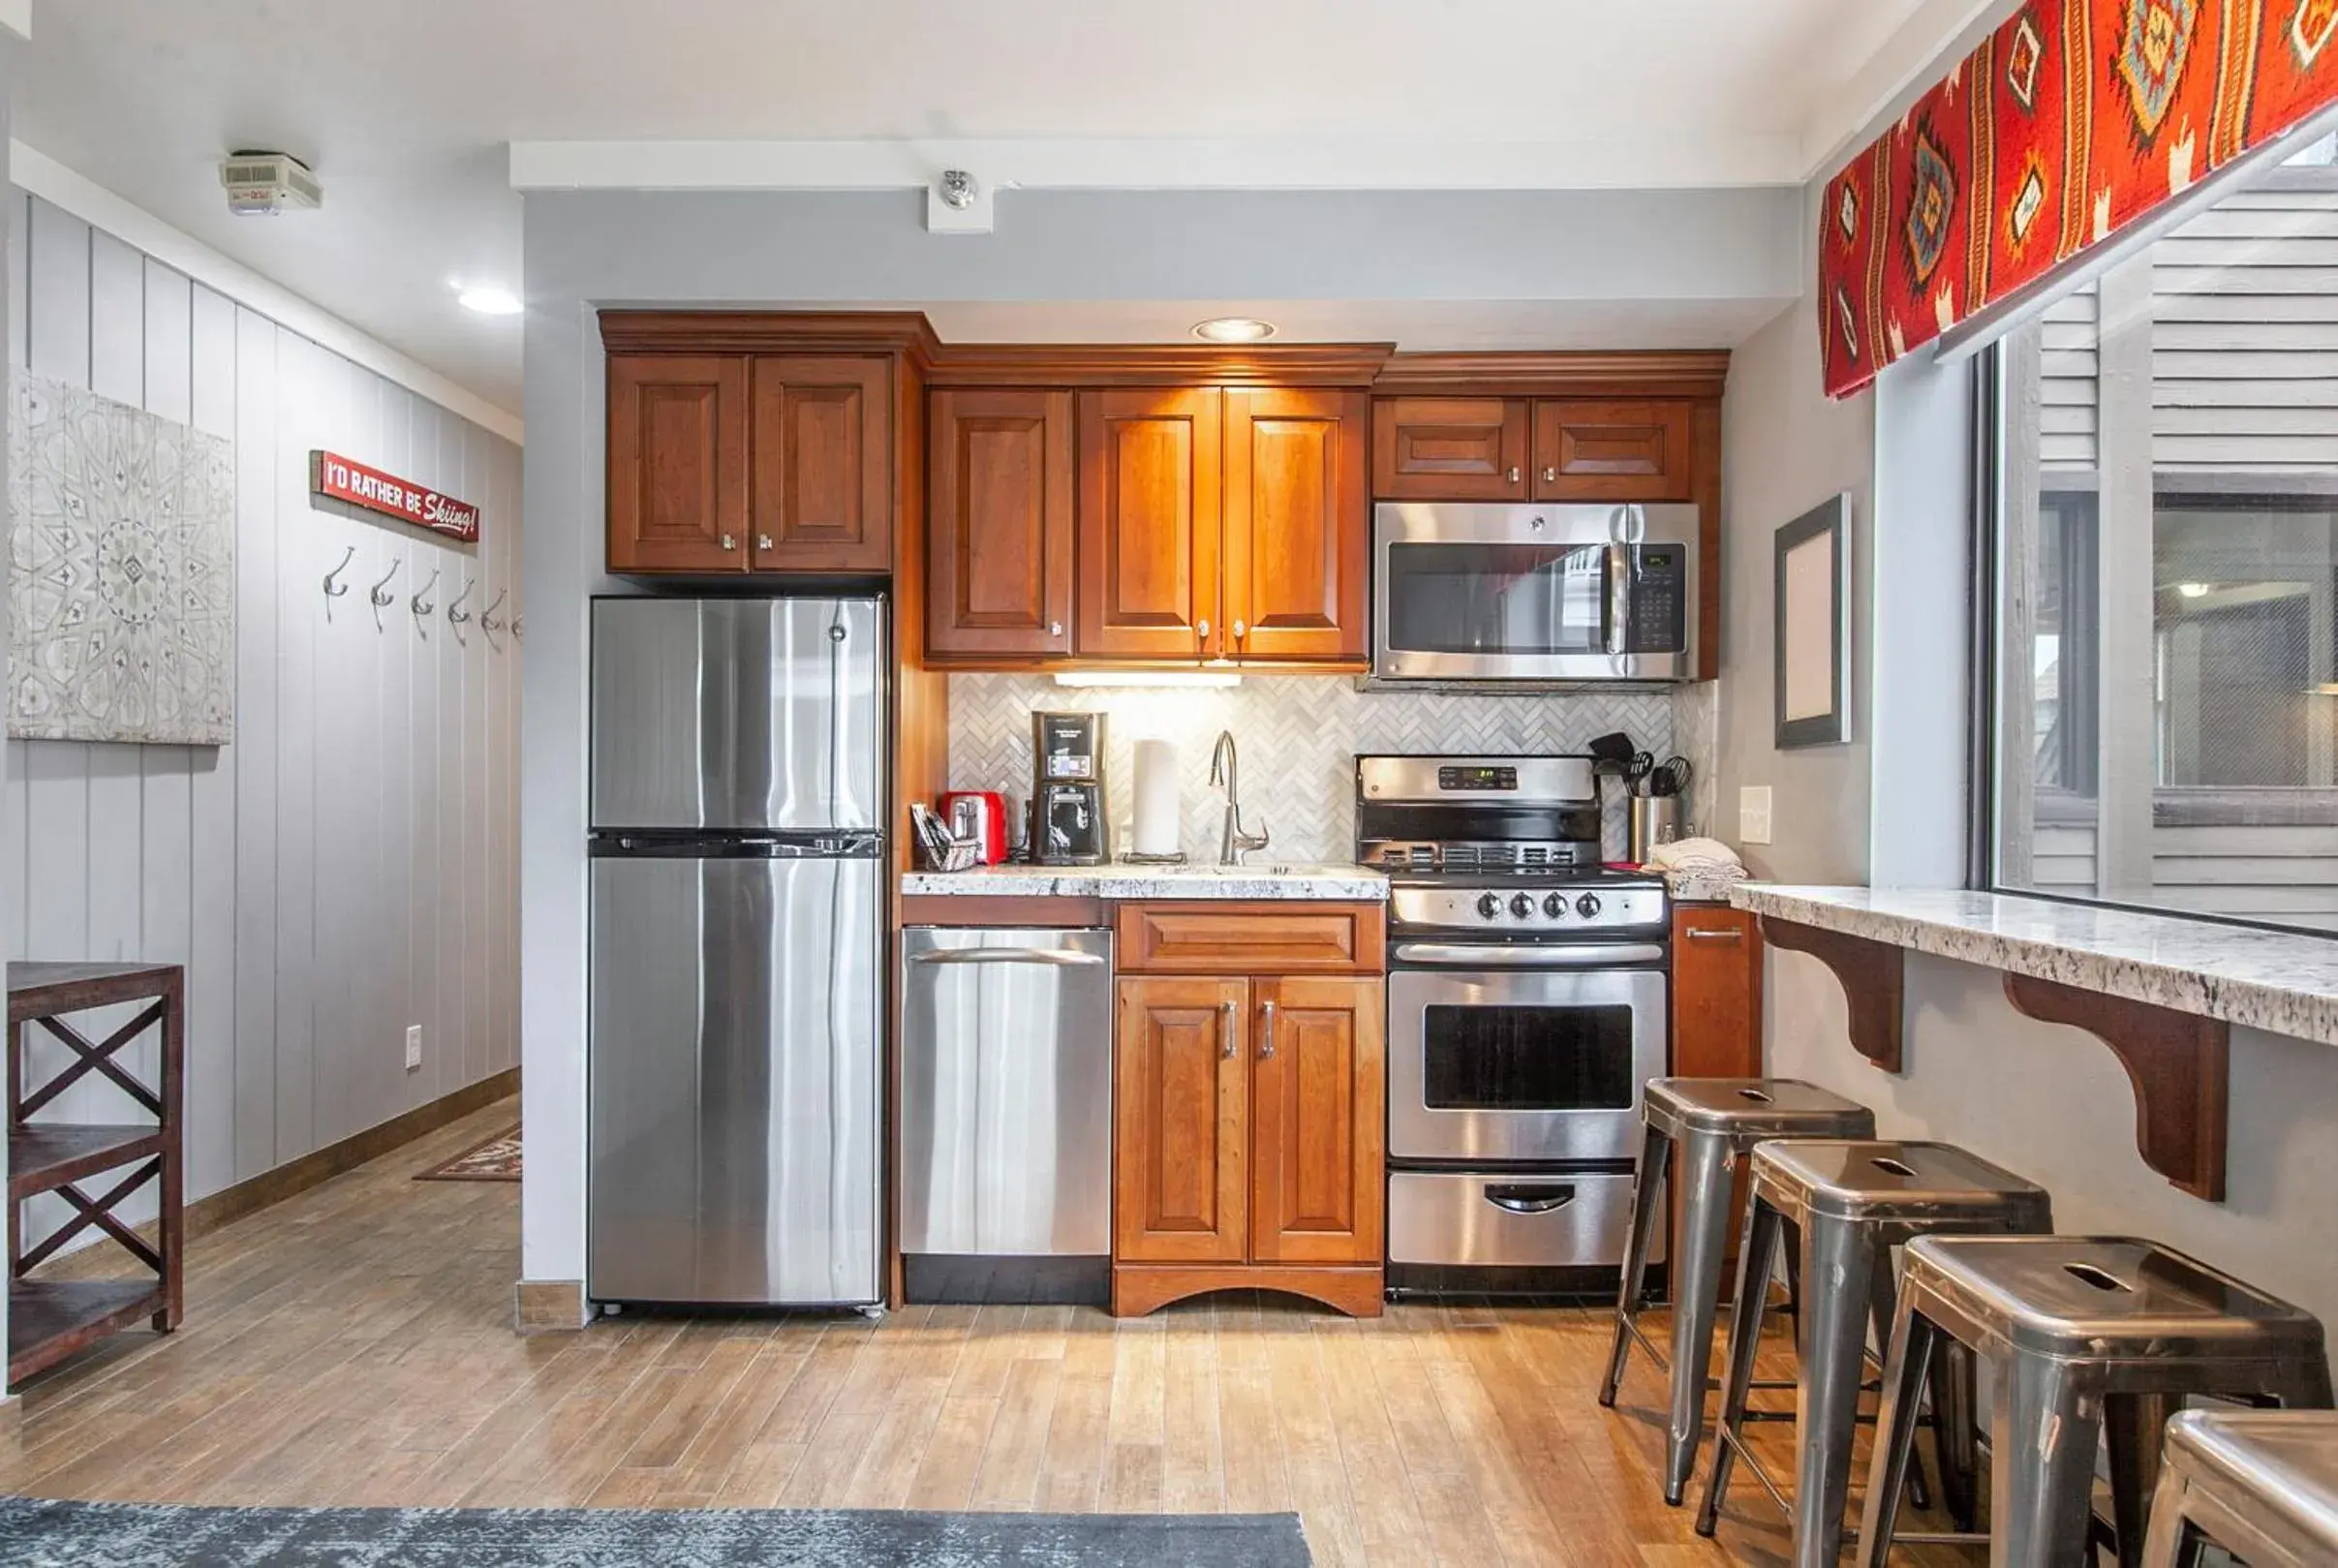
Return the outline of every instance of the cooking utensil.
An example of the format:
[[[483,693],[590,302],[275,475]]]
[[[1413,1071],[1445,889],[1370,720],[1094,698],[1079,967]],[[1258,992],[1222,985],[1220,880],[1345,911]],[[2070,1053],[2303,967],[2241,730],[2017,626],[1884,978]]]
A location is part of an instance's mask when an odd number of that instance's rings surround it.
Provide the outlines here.
[[[1631,794],[1642,795],[1649,793],[1647,784],[1655,767],[1655,761],[1651,753],[1645,752],[1636,752],[1630,759],[1624,773]]]
[[[1620,773],[1626,770],[1633,758],[1636,750],[1628,734],[1618,731],[1594,738],[1588,742],[1586,750],[1597,767],[1603,770]]]
[[[1649,793],[1658,796],[1677,796],[1686,794],[1694,775],[1692,764],[1685,757],[1676,754],[1654,769],[1649,782]]]

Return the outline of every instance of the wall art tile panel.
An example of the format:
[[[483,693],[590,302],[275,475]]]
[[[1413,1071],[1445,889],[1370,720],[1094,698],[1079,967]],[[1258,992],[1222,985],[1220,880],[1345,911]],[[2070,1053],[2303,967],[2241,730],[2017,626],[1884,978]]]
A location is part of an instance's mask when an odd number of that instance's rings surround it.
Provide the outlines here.
[[[1035,711],[1102,711],[1110,717],[1108,781],[1116,853],[1125,848],[1131,803],[1133,744],[1140,738],[1163,738],[1177,745],[1182,778],[1183,848],[1194,860],[1215,859],[1222,814],[1220,796],[1207,784],[1210,753],[1220,730],[1231,730],[1238,743],[1245,827],[1270,831],[1271,845],[1251,858],[1256,863],[1345,862],[1353,857],[1353,756],[1360,753],[1580,753],[1593,736],[1621,729],[1661,757],[1673,749],[1674,700],[1664,692],[1506,696],[1361,691],[1351,680],[1320,676],[1248,677],[1232,689],[1064,689],[1044,676],[969,674],[950,679],[952,786],[1003,790],[1021,804],[1029,799],[1031,774],[1031,714]],[[1608,785],[1607,851],[1619,854],[1623,838],[1620,785]]]
[[[64,382],[21,372],[13,379],[9,463],[11,494],[10,736],[34,739],[217,746],[232,740],[235,641],[234,561],[235,496],[231,442]]]

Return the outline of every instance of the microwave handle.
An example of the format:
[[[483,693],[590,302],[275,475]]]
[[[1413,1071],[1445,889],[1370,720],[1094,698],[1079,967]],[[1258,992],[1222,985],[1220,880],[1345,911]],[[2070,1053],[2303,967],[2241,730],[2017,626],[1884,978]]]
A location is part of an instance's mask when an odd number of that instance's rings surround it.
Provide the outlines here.
[[[1619,658],[1624,655],[1629,644],[1629,630],[1631,607],[1631,568],[1634,545],[1618,541],[1610,543],[1607,549],[1607,595],[1605,639],[1606,652],[1611,656]]]

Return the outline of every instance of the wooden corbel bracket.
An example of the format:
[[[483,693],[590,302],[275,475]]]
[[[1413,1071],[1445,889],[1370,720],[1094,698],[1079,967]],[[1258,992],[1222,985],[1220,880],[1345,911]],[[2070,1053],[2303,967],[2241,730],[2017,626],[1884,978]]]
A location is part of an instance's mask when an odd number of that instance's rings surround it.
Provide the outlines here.
[[[2137,1104],[2137,1143],[2144,1162],[2180,1189],[2210,1202],[2223,1202],[2226,1192],[2229,1095],[2230,1027],[2226,1022],[2009,971],[2003,985],[2011,1005],[2030,1018],[2076,1028],[2093,1034],[2111,1050],[2131,1080]]]
[[[1848,1005],[1849,1037],[1855,1049],[1886,1072],[1897,1074],[1903,1070],[1904,949],[1896,945],[1766,915],[1761,919],[1765,938],[1771,945],[1808,953],[1827,965],[1841,984]]]

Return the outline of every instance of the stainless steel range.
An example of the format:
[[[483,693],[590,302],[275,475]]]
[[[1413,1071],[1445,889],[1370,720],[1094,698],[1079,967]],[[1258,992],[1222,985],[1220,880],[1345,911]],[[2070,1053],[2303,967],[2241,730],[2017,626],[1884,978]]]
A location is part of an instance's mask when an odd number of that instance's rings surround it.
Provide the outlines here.
[[[1643,1085],[1668,1068],[1668,907],[1661,880],[1602,868],[1597,784],[1587,756],[1363,756],[1356,760],[1358,860],[1390,873],[1389,1089],[1389,1257],[1393,1289],[1595,1288],[1622,1261]]]

